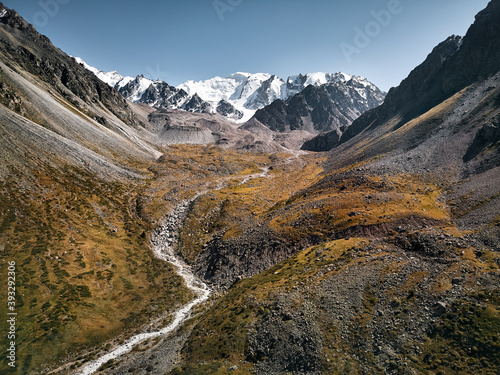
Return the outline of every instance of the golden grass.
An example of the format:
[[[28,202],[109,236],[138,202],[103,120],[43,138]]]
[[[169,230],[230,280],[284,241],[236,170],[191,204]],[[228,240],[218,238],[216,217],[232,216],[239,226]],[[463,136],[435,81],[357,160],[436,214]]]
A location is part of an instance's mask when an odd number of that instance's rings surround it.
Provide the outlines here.
[[[181,233],[179,250],[188,261],[194,261],[200,252],[202,245],[208,241],[216,234],[223,231],[225,238],[237,237],[243,233],[249,219],[258,220],[276,205],[283,204],[292,195],[318,181],[323,170],[321,165],[325,158],[313,155],[296,158],[287,154],[270,155],[238,152],[225,150],[212,146],[173,146],[161,161],[151,169],[158,176],[148,190],[152,196],[152,202],[148,204],[147,213],[154,221],[160,219],[158,212],[154,212],[155,207],[173,203],[178,198],[190,199],[197,191],[207,191],[205,195],[200,196],[192,206],[189,216],[185,222]],[[263,177],[258,177],[266,168],[270,168],[268,173]],[[189,181],[189,183],[179,183],[179,181]]]
[[[261,223],[291,242],[309,236],[318,236],[324,243],[300,252],[260,275],[241,281],[211,308],[218,310],[216,315],[210,313],[200,317],[187,353],[190,364],[228,357],[213,373],[225,373],[228,363],[238,364],[245,350],[247,329],[265,311],[266,301],[279,291],[287,292],[303,282],[313,285],[351,265],[365,261],[365,257],[352,258],[351,250],[365,247],[371,241],[356,234],[334,241],[335,234],[351,228],[381,227],[382,232],[407,220],[429,221],[453,233],[457,230],[451,223],[448,209],[438,201],[442,189],[430,181],[410,175],[376,176],[346,173],[345,179],[337,174],[326,175],[322,167],[324,156],[306,155],[295,158],[286,154],[270,155],[229,151],[213,146],[169,146],[161,160],[148,168],[154,177],[144,186],[122,185],[97,181],[83,171],[68,169],[64,171],[48,170],[34,171],[36,188],[29,193],[8,180],[0,189],[3,205],[0,212],[0,241],[7,243],[5,253],[22,265],[19,289],[24,295],[19,319],[21,323],[19,354],[24,367],[37,370],[46,363],[50,364],[95,345],[101,345],[124,330],[130,335],[151,317],[170,310],[192,297],[169,265],[154,259],[149,247],[147,234],[163,216],[182,200],[191,198],[200,191],[207,191],[193,203],[180,235],[179,251],[189,263],[196,260],[205,243],[221,232],[227,239],[241,235],[249,224]],[[411,275],[407,288],[425,278],[424,273]],[[405,264],[399,263],[384,273],[396,272]],[[239,373],[249,371],[251,364],[240,365]],[[255,177],[265,168],[271,168],[265,177]],[[463,258],[477,259],[467,249]],[[451,274],[443,275],[443,287]],[[244,178],[254,175],[252,179],[242,184]]]
[[[242,362],[247,342],[247,330],[266,313],[268,308],[267,301],[272,301],[277,294],[288,291],[295,286],[307,281],[308,285],[314,285],[335,272],[341,272],[344,266],[343,261],[350,262],[349,254],[352,249],[367,245],[369,240],[361,238],[352,238],[347,240],[343,239],[326,243],[306,249],[266,271],[253,277],[240,281],[234,286],[205,314],[199,318],[184,352],[185,360],[190,364],[171,373],[176,374],[203,373],[203,365],[199,363],[210,364],[223,360],[224,364],[220,371],[224,371],[233,364],[238,364],[241,368],[242,373],[252,367],[252,363]],[[299,306],[304,302],[305,296],[299,297],[294,303]],[[323,272],[330,265],[334,266],[332,270]]]
[[[0,214],[0,243],[6,244],[1,260],[15,260],[17,265],[18,321],[18,362],[26,373],[54,363],[80,351],[98,345],[124,331],[131,333],[154,316],[189,300],[193,294],[184,288],[181,280],[169,265],[154,259],[146,234],[150,225],[132,212],[130,204],[134,196],[140,192],[141,186],[120,186],[96,180],[84,171],[67,168],[64,172],[53,170],[34,171],[36,187],[26,190],[14,180],[6,181],[0,188],[1,199]],[[0,297],[4,301],[6,290],[2,289]],[[7,275],[2,267],[2,277]]]
[[[200,197],[194,207],[196,213],[207,216],[209,211],[224,205],[222,215],[215,216],[214,225],[206,234],[196,214],[190,216],[181,238],[186,257],[193,261],[199,250],[186,238],[195,239],[201,244],[219,226],[237,230],[240,221],[252,210],[258,216],[274,205],[314,181],[322,170],[316,157],[311,157],[312,162],[302,162],[303,158],[289,159],[289,155],[252,154],[228,151],[212,146],[170,146],[161,161],[150,167],[153,177],[144,185],[129,185],[99,181],[83,170],[68,168],[63,170],[43,169],[31,172],[33,176],[29,190],[19,185],[17,180],[6,181],[0,187],[1,200],[0,215],[0,243],[5,243],[4,260],[13,258],[19,266],[19,322],[18,358],[25,371],[35,371],[75,357],[77,353],[87,352],[76,362],[80,365],[93,356],[93,348],[123,333],[130,335],[151,318],[172,310],[192,297],[170,265],[155,259],[149,247],[148,233],[160,218],[182,200],[191,198],[196,192],[227,186],[221,190]],[[273,166],[267,177],[253,179],[242,185],[242,180],[249,175],[259,174],[263,168]],[[303,181],[294,185],[285,179],[289,172]],[[0,298],[6,298],[2,290]]]
[[[300,237],[315,232],[319,234],[330,235],[335,231],[340,231],[357,226],[365,227],[402,222],[410,218],[422,221],[442,222],[442,226],[450,226],[450,216],[446,207],[438,201],[441,192],[440,188],[412,176],[403,175],[381,177],[365,176],[361,178],[341,179],[325,186],[319,184],[317,188],[308,189],[307,194],[299,194],[288,200],[287,210],[281,210],[271,211],[268,216],[271,227],[278,231],[284,232],[291,236],[297,232]]]

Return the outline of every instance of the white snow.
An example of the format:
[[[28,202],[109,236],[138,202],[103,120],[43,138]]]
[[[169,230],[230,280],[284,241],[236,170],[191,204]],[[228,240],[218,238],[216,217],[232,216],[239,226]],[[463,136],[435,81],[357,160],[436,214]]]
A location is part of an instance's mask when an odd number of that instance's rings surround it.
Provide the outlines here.
[[[200,98],[210,103],[214,109],[220,100],[225,100],[232,104],[236,109],[244,113],[244,117],[236,122],[241,123],[248,121],[255,114],[256,110],[272,102],[277,99],[285,100],[301,91],[309,85],[318,86],[325,84],[342,83],[354,80],[365,88],[374,86],[364,78],[347,74],[342,72],[336,73],[328,73],[320,72],[307,74],[303,76],[299,75],[290,76],[286,81],[280,78],[275,76],[267,93],[267,99],[264,103],[260,97],[258,91],[262,86],[263,83],[273,77],[269,74],[265,73],[258,73],[254,74],[243,72],[237,72],[224,78],[218,77],[202,81],[187,81],[177,87],[183,89],[190,95],[198,94]],[[358,90],[361,96],[366,98],[366,93],[362,90]]]
[[[367,99],[367,95],[366,88],[364,89],[359,88],[355,88],[355,90],[362,98],[366,100]]]
[[[79,57],[75,57],[76,62],[83,65],[85,68],[93,73],[102,81],[112,87],[116,88],[120,88],[124,86],[135,78],[129,76],[125,77],[121,75],[115,71],[107,72],[107,73],[103,71],[89,65],[82,59]]]
[[[311,85],[318,86],[328,83],[327,77],[326,73],[317,72],[319,73],[313,73],[306,75],[307,79],[305,83],[305,86]]]
[[[365,77],[353,76],[342,72],[336,73],[328,73],[320,72],[290,76],[285,80],[267,73],[257,73],[237,72],[226,77],[217,76],[208,80],[196,81],[191,80],[178,85],[177,88],[186,91],[189,96],[197,95],[211,106],[211,112],[215,113],[218,103],[222,100],[227,101],[244,114],[243,118],[235,122],[243,123],[249,120],[257,110],[271,103],[277,99],[285,100],[300,92],[309,85],[318,86],[326,84],[344,83],[352,81],[363,88],[355,89],[361,97],[366,98],[366,88],[376,89]],[[124,77],[115,71],[106,73],[85,63],[80,57],[75,59],[86,68],[94,73],[97,77],[111,86],[120,89],[132,81],[136,81],[133,91],[127,98],[132,101],[139,101],[146,90],[155,82],[142,76],[134,77]],[[272,78],[268,90],[263,91],[262,84]],[[181,107],[184,102],[176,104]]]
[[[182,89],[190,95],[198,94],[201,99],[211,104],[214,111],[220,101],[224,100],[230,103],[237,109],[244,113],[244,117],[237,122],[239,123],[244,122],[251,118],[255,112],[255,108],[249,108],[246,104],[252,96],[262,85],[266,81],[271,78],[271,75],[266,73],[258,73],[254,74],[242,72],[237,72],[224,78],[220,77],[215,77],[211,79],[202,81],[188,81],[176,87]]]
[[[6,9],[3,9],[0,13],[0,18],[4,18],[7,14],[8,13]]]
[[[119,89],[125,86],[130,82],[134,80],[134,78],[130,76],[125,76],[127,77],[124,77],[114,85],[114,87]]]
[[[155,82],[151,80],[143,77],[142,76],[138,76],[135,81],[136,81],[136,84],[131,94],[128,98],[130,100],[134,102],[135,102],[139,101],[142,96],[147,89]]]

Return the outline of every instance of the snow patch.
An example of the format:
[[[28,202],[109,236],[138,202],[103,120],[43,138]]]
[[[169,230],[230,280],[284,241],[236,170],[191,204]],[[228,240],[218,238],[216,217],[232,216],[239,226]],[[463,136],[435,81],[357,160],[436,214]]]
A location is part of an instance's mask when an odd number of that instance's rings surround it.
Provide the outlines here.
[[[105,72],[87,64],[83,59],[79,57],[75,57],[76,62],[84,66],[85,68],[93,73],[102,81],[110,86],[118,89],[123,87],[133,80],[135,79],[129,76],[125,77],[119,74],[118,72],[114,71],[109,72]]]
[[[140,76],[135,79],[137,83],[134,87],[131,94],[129,95],[128,99],[134,102],[138,102],[141,98],[146,90],[155,82],[142,76]]]
[[[342,72],[336,73],[328,73],[320,72],[305,74],[293,75],[284,80],[274,75],[263,73],[236,72],[226,77],[216,77],[206,80],[198,81],[190,80],[178,85],[177,89],[182,89],[191,97],[198,95],[204,102],[208,103],[210,113],[215,113],[218,104],[222,99],[234,106],[236,110],[243,112],[243,117],[236,123],[243,123],[247,121],[255,114],[256,110],[260,109],[278,99],[285,100],[305,89],[308,85],[319,86],[327,84],[344,84],[351,81],[356,92],[363,98],[367,98],[367,89],[377,89],[366,78],[347,74]],[[85,63],[80,57],[75,59],[87,69],[93,72],[99,79],[118,90],[135,80],[134,86],[131,91],[126,94],[128,99],[135,102],[140,101],[145,91],[153,84],[164,84],[160,81],[153,81],[142,76],[134,77],[124,77],[115,71],[106,73]],[[190,98],[181,100],[171,105],[169,109],[180,109]],[[154,103],[148,102],[149,105],[154,106],[168,98],[159,97]]]

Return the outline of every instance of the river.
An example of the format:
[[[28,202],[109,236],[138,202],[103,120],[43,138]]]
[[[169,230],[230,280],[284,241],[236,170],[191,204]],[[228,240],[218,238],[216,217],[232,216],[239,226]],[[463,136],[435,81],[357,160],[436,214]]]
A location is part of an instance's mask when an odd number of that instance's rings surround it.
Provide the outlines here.
[[[93,374],[103,365],[109,361],[117,358],[131,351],[135,346],[148,339],[164,336],[172,332],[181,324],[190,317],[191,310],[196,306],[204,302],[209,298],[211,291],[209,287],[195,276],[188,265],[175,255],[174,249],[179,237],[179,231],[182,224],[187,215],[190,204],[198,197],[208,192],[197,193],[193,198],[184,201],[177,205],[171,213],[165,217],[161,224],[151,235],[151,243],[153,252],[157,258],[170,263],[176,267],[176,273],[183,278],[185,284],[196,296],[196,298],[180,308],[174,314],[174,319],[169,325],[158,331],[138,334],[131,337],[127,341],[108,353],[95,360],[90,362],[76,372],[79,375],[89,375]],[[261,178],[266,176],[270,169],[266,167],[261,169],[262,173],[250,175],[244,178],[240,183],[240,185],[245,183],[252,179]],[[212,191],[220,190],[226,186],[222,184]]]

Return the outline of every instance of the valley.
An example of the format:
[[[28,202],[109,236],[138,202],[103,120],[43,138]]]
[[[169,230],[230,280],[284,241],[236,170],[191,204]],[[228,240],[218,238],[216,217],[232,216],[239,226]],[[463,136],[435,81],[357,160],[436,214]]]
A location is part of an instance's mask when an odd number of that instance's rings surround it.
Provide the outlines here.
[[[278,373],[284,368],[291,372],[311,373],[380,372],[412,368],[416,371],[427,371],[448,366],[449,371],[478,371],[482,363],[469,360],[480,353],[490,366],[495,362],[495,340],[500,257],[491,247],[495,232],[491,230],[477,236],[457,228],[452,219],[452,210],[442,199],[446,186],[434,176],[379,175],[366,164],[332,172],[323,170],[324,156],[315,154],[293,155],[250,155],[228,152],[212,146],[173,146],[171,152],[152,168],[157,176],[147,189],[150,201],[142,212],[159,225],[163,214],[157,209],[161,200],[167,202],[165,210],[176,210],[173,201],[189,209],[177,236],[168,236],[177,241],[176,253],[190,265],[197,276],[213,288],[213,294],[174,335],[146,341],[130,353],[103,366],[99,373],[151,373],[155,374],[226,373]],[[474,311],[479,329],[493,333],[479,336],[463,331],[450,335],[453,319],[466,319],[467,311]],[[468,353],[461,350],[463,342],[474,342],[478,352]],[[283,178],[296,178],[303,185],[290,187]],[[186,180],[176,178],[176,172],[190,175]],[[170,189],[174,181],[192,181],[191,185],[180,183]],[[178,367],[178,352],[186,365]],[[172,320],[168,317],[164,323],[156,322],[160,328]],[[237,165],[241,165],[230,173],[227,168]],[[100,349],[91,358],[106,353]],[[258,170],[270,168],[264,176]],[[181,161],[179,171],[172,167]]]
[[[384,93],[365,78],[343,73],[312,73],[281,79],[272,74],[237,73],[202,81],[188,81],[175,87],[163,81],[103,72],[65,54],[12,9],[0,5],[0,279],[8,280],[9,265],[16,263],[15,300],[16,330],[0,325],[1,345],[15,347],[15,367],[0,355],[0,374],[108,375],[121,374],[148,375],[244,374],[271,375],[371,374],[498,374],[500,370],[500,41],[500,0],[492,0],[463,37],[451,36],[435,47],[399,86]],[[0,288],[0,301],[9,301],[8,288]],[[0,314],[7,316],[7,303],[1,303]],[[14,333],[14,345],[4,338]]]

